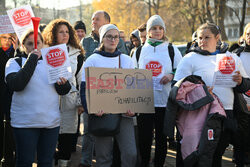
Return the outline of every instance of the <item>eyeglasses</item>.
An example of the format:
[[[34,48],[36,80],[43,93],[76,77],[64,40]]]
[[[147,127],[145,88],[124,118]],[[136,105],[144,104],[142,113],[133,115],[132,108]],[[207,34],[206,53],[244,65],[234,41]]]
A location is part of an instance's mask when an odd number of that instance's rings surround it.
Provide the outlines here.
[[[3,36],[0,38],[6,40],[4,41],[10,40],[8,41],[12,41],[12,38],[10,36],[9,38],[5,36]]]
[[[110,35],[106,35],[105,38],[110,41],[114,41],[112,40],[118,41],[120,37],[119,36],[119,35],[114,36]]]

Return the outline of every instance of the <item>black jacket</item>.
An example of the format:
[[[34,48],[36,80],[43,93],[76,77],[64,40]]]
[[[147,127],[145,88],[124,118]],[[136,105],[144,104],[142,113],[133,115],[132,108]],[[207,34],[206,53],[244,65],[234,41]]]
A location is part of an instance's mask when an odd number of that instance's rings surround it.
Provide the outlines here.
[[[4,113],[6,113],[8,119],[9,121],[9,117],[10,105],[11,101],[12,93],[8,90],[7,85],[4,79],[5,77],[5,68],[6,64],[9,59],[14,57],[14,53],[15,51],[12,47],[8,56],[5,51],[1,48],[0,49],[0,110],[1,120]]]
[[[183,162],[185,167],[190,167],[194,166],[199,167],[211,167],[212,163],[213,155],[217,146],[220,136],[222,128],[222,122],[225,117],[217,113],[208,114],[201,134],[199,146],[197,151],[195,151],[184,159]],[[192,75],[187,77],[183,80],[177,82],[171,90],[168,101],[164,121],[164,134],[170,139],[174,137],[174,129],[178,112],[182,108],[188,111],[192,111],[200,108],[212,102],[214,99],[207,89],[206,85],[203,86],[204,91],[206,92],[206,96],[192,104],[184,104],[181,102],[176,100],[177,93],[180,86],[183,82],[188,81],[196,84],[199,83],[204,83],[199,76]],[[214,133],[213,134],[213,140],[208,140],[208,130],[212,129]],[[178,154],[179,155],[182,153]]]

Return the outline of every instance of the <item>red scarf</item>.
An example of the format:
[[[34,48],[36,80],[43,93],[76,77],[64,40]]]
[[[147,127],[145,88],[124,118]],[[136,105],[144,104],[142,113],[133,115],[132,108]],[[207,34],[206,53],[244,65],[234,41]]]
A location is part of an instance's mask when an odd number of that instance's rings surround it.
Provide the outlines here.
[[[3,50],[6,51],[11,47],[6,48],[8,47],[2,47]]]

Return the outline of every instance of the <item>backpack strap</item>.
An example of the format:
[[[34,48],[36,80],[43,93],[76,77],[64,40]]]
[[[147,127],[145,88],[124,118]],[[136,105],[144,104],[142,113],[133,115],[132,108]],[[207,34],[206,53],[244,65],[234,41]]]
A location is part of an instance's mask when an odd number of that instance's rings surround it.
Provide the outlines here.
[[[136,49],[136,59],[138,63],[139,60],[142,47],[142,45],[140,46]]]
[[[78,81],[77,80],[77,76],[83,64],[84,58],[85,57],[81,54],[77,56],[77,69],[75,74],[76,82],[76,88],[79,89]]]
[[[240,57],[241,52],[245,51],[244,50],[244,47],[240,47],[238,48],[232,52],[235,53]]]
[[[82,54],[80,54],[79,56],[78,54],[77,61],[77,69],[75,75],[76,76],[77,76],[83,64],[84,58]]]
[[[175,56],[174,49],[172,43],[169,43],[168,47],[169,55],[171,60],[172,66],[172,72],[174,72],[174,54]]]
[[[17,57],[15,58],[14,58],[16,62],[17,62],[20,67],[22,67],[22,57]]]

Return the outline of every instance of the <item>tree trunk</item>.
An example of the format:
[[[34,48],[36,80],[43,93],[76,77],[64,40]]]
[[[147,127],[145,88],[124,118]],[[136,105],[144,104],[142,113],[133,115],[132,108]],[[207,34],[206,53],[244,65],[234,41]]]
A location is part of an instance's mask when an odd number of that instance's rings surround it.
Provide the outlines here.
[[[225,32],[224,21],[225,16],[226,4],[226,0],[220,0],[219,2],[218,17],[218,26],[219,26],[221,30],[221,34],[222,40],[228,40],[228,39]]]
[[[217,26],[219,23],[219,16],[220,18],[219,13],[219,4],[220,2],[219,1],[221,0],[217,1],[219,0],[214,0],[214,22]]]
[[[149,16],[150,18],[152,14],[151,11],[151,6],[152,8],[151,4],[151,0],[148,0],[148,6]]]
[[[206,16],[205,2],[204,0],[203,0],[201,4],[202,15],[199,16],[200,24],[203,24],[205,22]]]
[[[205,5],[206,9],[207,20],[212,23],[214,23],[210,10],[211,10],[210,3],[210,1],[208,0],[204,0],[206,1]]]
[[[18,7],[17,6],[17,0],[13,0],[14,4],[14,8]]]
[[[79,15],[80,19],[78,20],[82,20],[82,5],[81,0],[79,0],[80,4],[79,9],[80,10]]]
[[[246,8],[246,6],[247,0],[243,0],[242,14],[242,17],[240,23],[240,35],[243,35],[244,26],[245,22]]]
[[[0,0],[0,11],[1,15],[4,15],[6,12],[6,7],[5,9],[6,5],[5,0]]]
[[[157,15],[159,14],[160,2],[160,0],[157,0],[156,6],[154,7],[156,7],[156,11],[155,11]]]

